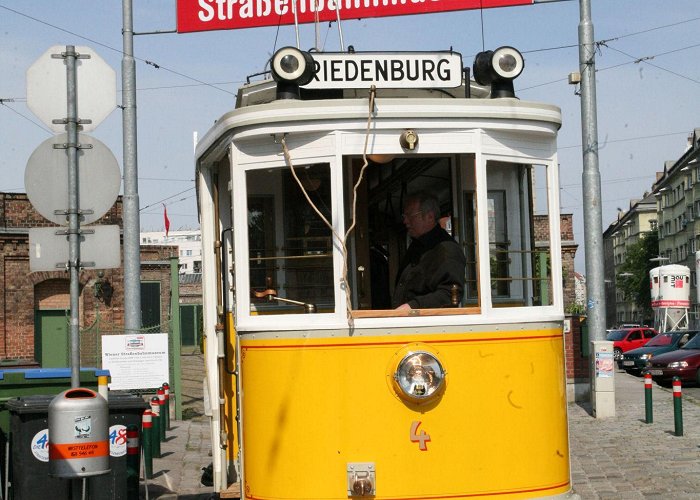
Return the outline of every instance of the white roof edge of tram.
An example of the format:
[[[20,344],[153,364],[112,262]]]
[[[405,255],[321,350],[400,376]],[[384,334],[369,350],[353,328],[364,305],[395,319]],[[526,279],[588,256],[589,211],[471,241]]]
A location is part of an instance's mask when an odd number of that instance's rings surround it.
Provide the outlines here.
[[[561,128],[561,110],[557,106],[538,102],[524,101],[514,98],[489,99],[401,98],[378,98],[375,102],[377,110],[375,120],[398,119],[437,119],[449,121],[455,119],[478,119],[483,122],[509,120],[543,122]],[[368,99],[292,100],[280,100],[265,104],[235,109],[223,115],[198,143],[195,156],[198,162],[206,160],[235,130],[244,127],[254,127],[258,125],[282,124],[286,122],[333,122],[341,120],[358,120],[358,126],[366,126]]]

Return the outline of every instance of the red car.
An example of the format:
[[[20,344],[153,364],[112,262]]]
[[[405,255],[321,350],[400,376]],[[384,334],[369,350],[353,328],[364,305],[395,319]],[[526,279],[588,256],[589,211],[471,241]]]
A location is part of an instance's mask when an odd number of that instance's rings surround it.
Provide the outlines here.
[[[647,364],[647,370],[651,375],[654,381],[662,385],[670,385],[674,376],[678,376],[681,380],[682,384],[690,383],[700,385],[700,335],[696,335],[682,347],[674,351],[662,354],[657,357],[653,357]]]
[[[606,338],[609,341],[613,341],[614,345],[614,359],[619,362],[622,360],[622,355],[627,351],[641,347],[652,338],[659,333],[652,328],[646,327],[636,327],[630,328],[614,330],[609,331]]]

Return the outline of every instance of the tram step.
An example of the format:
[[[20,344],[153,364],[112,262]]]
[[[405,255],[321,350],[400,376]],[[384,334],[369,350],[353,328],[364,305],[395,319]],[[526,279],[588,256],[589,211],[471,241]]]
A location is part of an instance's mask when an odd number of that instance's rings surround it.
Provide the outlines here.
[[[236,482],[229,486],[225,491],[221,491],[218,498],[225,499],[239,499],[241,495],[241,490],[240,483]]]

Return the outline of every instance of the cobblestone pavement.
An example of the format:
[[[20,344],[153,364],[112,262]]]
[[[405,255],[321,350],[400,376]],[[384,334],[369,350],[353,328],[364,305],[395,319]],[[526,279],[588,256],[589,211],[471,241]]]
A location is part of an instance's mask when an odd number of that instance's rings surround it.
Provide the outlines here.
[[[653,424],[645,424],[644,379],[618,371],[615,375],[616,403],[616,417],[595,420],[590,413],[590,404],[569,404],[571,454],[571,467],[574,490],[583,499],[625,500],[640,499],[700,499],[700,400],[683,396],[683,436],[675,436],[673,401],[672,391],[653,384]]]
[[[169,500],[179,499],[186,500],[202,500],[216,498],[213,487],[206,487],[201,484],[202,468],[211,463],[209,428],[208,418],[198,418],[193,420],[171,421],[171,430],[166,433],[166,441],[161,444],[161,458],[153,458],[153,479],[148,481],[148,499]],[[141,498],[146,499],[145,483],[142,479],[141,486]]]
[[[148,499],[169,500],[173,499],[190,500],[206,500],[217,497],[213,488],[201,485],[202,468],[212,463],[209,421],[204,415],[203,396],[204,360],[198,348],[184,348],[181,358],[182,408],[183,420],[171,420],[171,429],[166,433],[167,441],[161,444],[161,458],[153,460],[153,479],[148,481]],[[146,499],[145,482],[141,481],[141,498]]]

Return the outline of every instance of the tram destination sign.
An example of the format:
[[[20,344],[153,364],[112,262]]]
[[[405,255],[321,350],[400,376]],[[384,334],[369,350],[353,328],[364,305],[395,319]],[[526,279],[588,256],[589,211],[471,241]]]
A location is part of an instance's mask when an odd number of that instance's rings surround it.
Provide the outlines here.
[[[341,19],[354,19],[431,13],[524,5],[530,5],[543,0],[177,0],[177,29],[178,33],[271,26],[295,24],[294,11],[295,5],[298,23],[311,23],[316,21],[316,12],[318,12],[318,20],[323,22],[336,21],[338,14]]]
[[[369,88],[373,85],[379,88],[456,88],[462,84],[462,55],[455,52],[405,52],[383,53],[361,52],[363,53],[312,53],[316,69],[316,73],[312,81],[303,87],[309,89]]]

